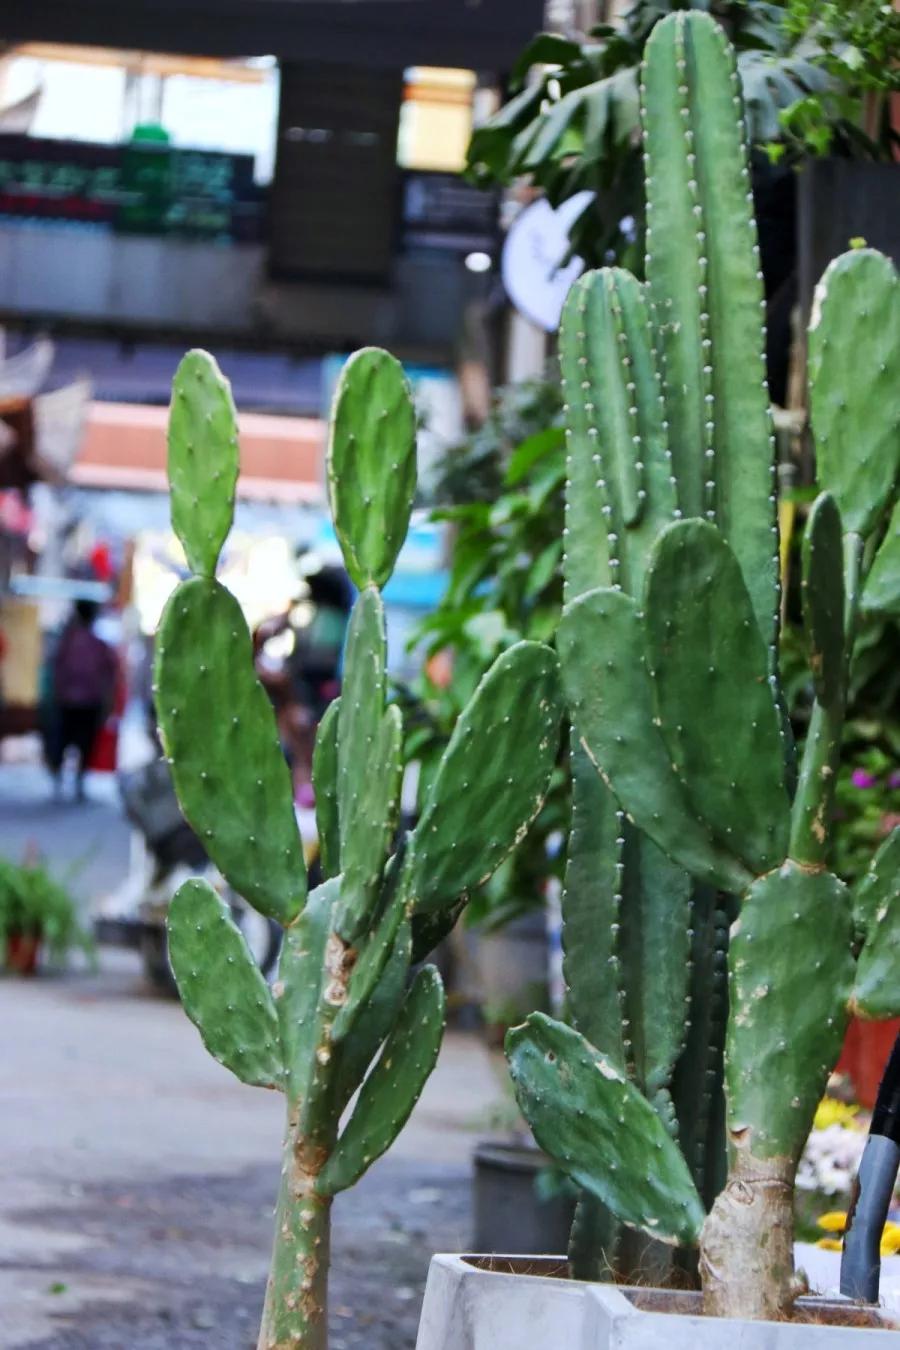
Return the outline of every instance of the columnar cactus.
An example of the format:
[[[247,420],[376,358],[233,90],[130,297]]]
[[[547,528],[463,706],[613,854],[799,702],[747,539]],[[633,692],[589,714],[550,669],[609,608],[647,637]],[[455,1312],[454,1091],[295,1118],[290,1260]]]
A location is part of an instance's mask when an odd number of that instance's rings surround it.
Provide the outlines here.
[[[443,1029],[444,995],[438,972],[429,965],[409,973],[451,923],[468,889],[486,879],[525,832],[541,806],[555,759],[561,710],[555,655],[540,644],[522,642],[502,655],[482,680],[446,748],[416,829],[406,838],[396,837],[402,776],[400,712],[387,698],[384,608],[379,589],[389,578],[407,530],[416,482],[414,414],[402,369],[388,353],[366,348],[347,362],[336,394],[327,464],[332,512],[348,571],[359,591],[347,635],[342,693],[320,724],[314,759],[317,820],[325,881],[309,895],[289,776],[270,705],[254,674],[251,638],[237,602],[214,577],[219,554],[231,525],[238,461],[236,418],[228,383],[205,352],[188,353],[175,376],[169,430],[172,518],[194,576],[176,589],[164,613],[157,640],[155,678],[159,722],[182,808],[224,877],[254,907],[285,927],[278,976],[270,990],[223,901],[203,880],[188,881],[176,894],[169,912],[169,953],[182,1001],[210,1052],[244,1082],[283,1092],[287,1119],[273,1258],[259,1342],[260,1350],[321,1350],[327,1343],[326,1297],[331,1199],[355,1182],[390,1145],[410,1114],[436,1059]],[[359,1088],[352,1112],[341,1129],[342,1115]]]
[[[567,549],[569,587],[557,644],[575,737],[575,812],[566,888],[572,1028],[537,1014],[508,1035],[508,1054],[519,1101],[539,1141],[590,1195],[622,1223],[666,1241],[698,1245],[707,1310],[727,1316],[782,1316],[792,1303],[793,1175],[827,1076],[837,1057],[849,1010],[876,1017],[900,1012],[900,834],[886,841],[855,896],[827,868],[833,797],[855,621],[869,574],[890,591],[890,532],[876,552],[900,482],[900,281],[889,260],[869,249],[832,263],[819,288],[810,331],[810,398],[822,493],[811,514],[803,548],[803,610],[816,703],[797,779],[777,681],[778,584],[771,441],[763,369],[762,297],[733,55],[721,29],[703,13],[678,13],[659,23],[646,49],[643,94],[649,220],[647,305],[636,281],[615,270],[589,274],[572,291],[560,335],[571,447]],[[723,1018],[722,936],[732,911],[725,1081],[729,1159],[725,1189],[704,1191],[704,1153],[715,1132],[716,1066],[705,1053],[709,1027]],[[684,874],[701,884],[689,900]],[[654,845],[669,874],[653,868]]]

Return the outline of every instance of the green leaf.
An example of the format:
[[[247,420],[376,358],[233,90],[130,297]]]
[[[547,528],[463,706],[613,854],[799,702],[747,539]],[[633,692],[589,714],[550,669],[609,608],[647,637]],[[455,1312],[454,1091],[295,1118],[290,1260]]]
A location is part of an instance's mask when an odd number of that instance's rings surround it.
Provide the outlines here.
[[[565,442],[563,427],[549,427],[530,436],[520,443],[510,458],[504,478],[504,482],[507,487],[515,487],[527,478],[534,466],[550,453],[561,450]]]
[[[517,58],[509,75],[508,84],[511,91],[516,91],[522,87],[533,65],[566,65],[581,57],[581,48],[578,43],[554,33],[538,33],[526,46]]]

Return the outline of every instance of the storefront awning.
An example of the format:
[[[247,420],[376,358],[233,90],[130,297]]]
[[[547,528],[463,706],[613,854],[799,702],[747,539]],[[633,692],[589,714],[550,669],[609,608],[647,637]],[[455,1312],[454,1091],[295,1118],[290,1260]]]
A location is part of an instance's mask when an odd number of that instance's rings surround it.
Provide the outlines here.
[[[158,492],[166,490],[166,432],[168,409],[145,405],[96,402],[91,405],[82,446],[68,477],[72,483],[86,487]],[[325,426],[319,419],[247,413],[239,416],[242,473],[238,485],[238,496],[251,500],[285,503],[317,503],[325,500],[324,456]]]

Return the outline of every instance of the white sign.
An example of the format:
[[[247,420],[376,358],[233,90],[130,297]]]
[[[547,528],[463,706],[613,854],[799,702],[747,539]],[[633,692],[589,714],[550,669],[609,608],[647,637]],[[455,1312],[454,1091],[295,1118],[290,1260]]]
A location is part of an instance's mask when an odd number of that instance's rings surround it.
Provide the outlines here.
[[[594,198],[594,192],[585,190],[576,194],[554,210],[545,199],[540,199],[523,209],[510,228],[504,243],[501,262],[502,277],[508,296],[518,311],[533,323],[547,331],[556,331],[564,302],[570,287],[584,269],[583,260],[577,256],[564,263],[569,247],[569,228]]]

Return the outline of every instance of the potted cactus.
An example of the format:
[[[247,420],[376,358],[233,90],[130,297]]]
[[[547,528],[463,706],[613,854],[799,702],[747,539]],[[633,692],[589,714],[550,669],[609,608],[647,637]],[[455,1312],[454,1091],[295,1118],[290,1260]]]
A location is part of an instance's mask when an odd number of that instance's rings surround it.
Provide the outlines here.
[[[536,1013],[507,1036],[507,1052],[517,1097],[539,1143],[582,1189],[567,1263],[544,1268],[543,1300],[514,1271],[437,1257],[429,1278],[418,1350],[471,1350],[482,1344],[541,1350],[564,1343],[595,1350],[662,1343],[719,1347],[741,1321],[741,1345],[789,1347],[855,1343],[878,1312],[808,1305],[794,1264],[793,1189],[796,1168],[851,1011],[874,1018],[900,1013],[900,831],[887,840],[852,893],[828,868],[834,786],[856,618],[867,583],[889,567],[890,532],[881,544],[900,481],[900,281],[889,259],[867,248],[837,258],[821,280],[810,326],[810,403],[821,488],[804,539],[802,589],[808,661],[817,696],[809,736],[797,756],[778,683],[779,576],[772,435],[764,368],[763,300],[735,57],[721,28],[705,14],[681,12],[660,21],[646,48],[642,86],[648,224],[646,288],[618,268],[589,273],[574,285],[559,334],[569,448],[565,553],[566,602],[557,644],[573,735],[573,813],[563,906],[570,1025]],[[681,1288],[669,1296],[557,1278],[565,1275]]]
[[[328,482],[334,522],[349,574],[359,590],[347,638],[342,692],[320,723],[313,766],[323,883],[309,894],[289,775],[270,704],[254,673],[251,638],[237,601],[215,578],[217,560],[231,525],[238,464],[237,423],[229,386],[208,354],[191,351],[176,371],[168,426],[172,520],[194,575],[174,591],[161,621],[155,652],[155,696],[162,736],[183,811],[231,887],[284,929],[278,977],[270,990],[220,896],[202,880],[188,881],[173,898],[168,919],[170,957],[181,998],[210,1052],[244,1082],[285,1094],[285,1144],[272,1264],[259,1340],[260,1350],[324,1350],[327,1344],[327,1282],[330,1202],[384,1153],[405,1123],[434,1064],[444,1028],[444,994],[436,968],[419,964],[451,926],[469,889],[487,878],[522,836],[542,805],[557,754],[561,705],[555,654],[540,643],[521,642],[501,655],[480,682],[444,751],[414,832],[398,838],[402,728],[399,707],[387,701],[385,622],[381,595],[407,531],[416,483],[415,416],[402,368],[387,352],[366,348],[347,362],[336,394],[328,454]]]

